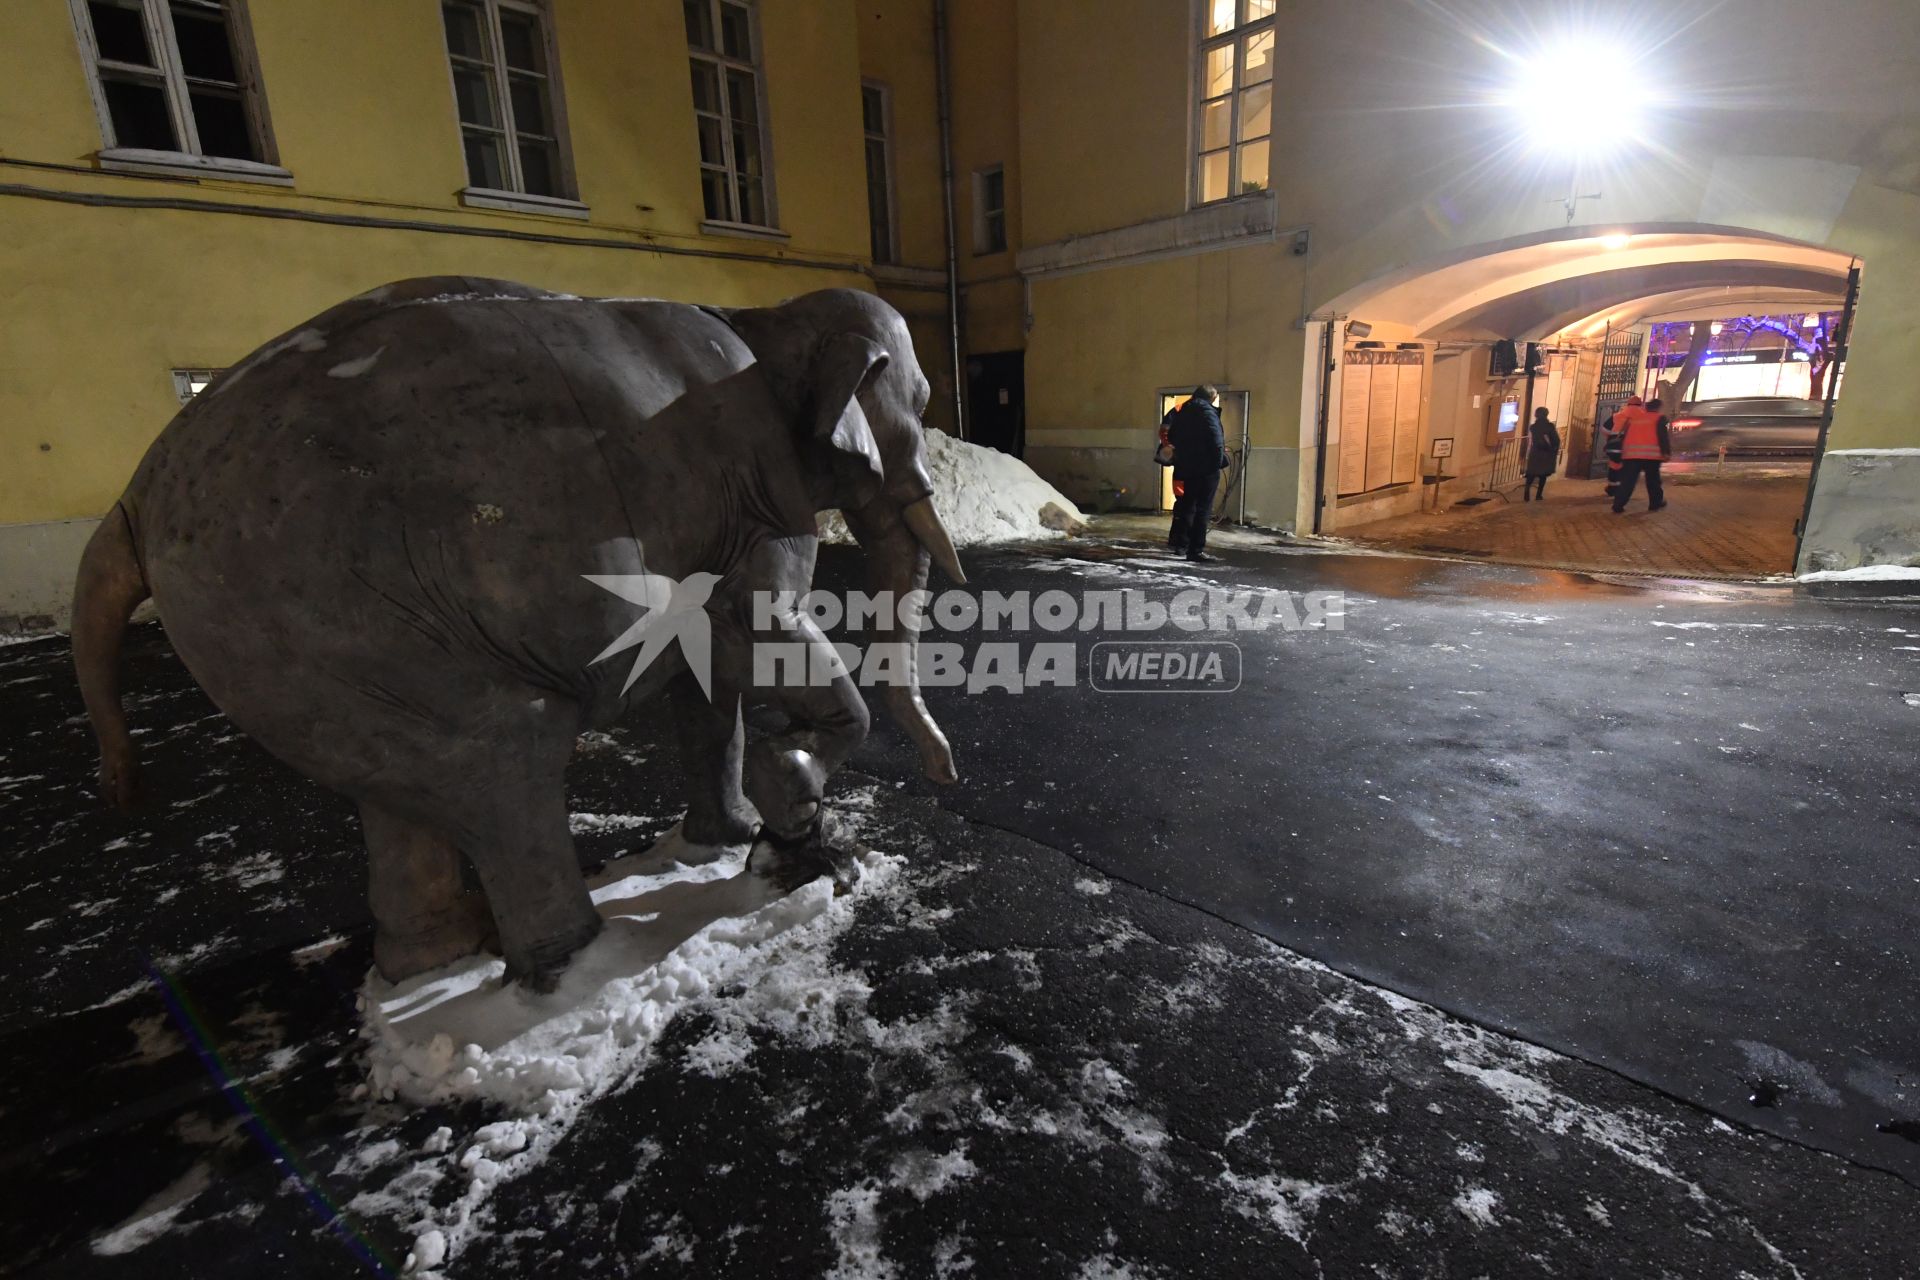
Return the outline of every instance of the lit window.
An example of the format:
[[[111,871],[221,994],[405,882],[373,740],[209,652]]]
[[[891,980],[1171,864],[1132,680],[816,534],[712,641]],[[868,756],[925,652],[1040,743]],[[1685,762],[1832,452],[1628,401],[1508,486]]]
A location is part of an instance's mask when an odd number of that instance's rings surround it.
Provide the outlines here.
[[[683,0],[683,12],[689,48],[704,211],[707,220],[765,227],[773,226],[766,132],[755,15],[751,6],[738,0]]]
[[[870,232],[871,259],[878,265],[897,262],[896,238],[894,224],[891,163],[889,93],[885,85],[866,81],[861,88]]]
[[[172,374],[173,388],[178,399],[183,406],[207,388],[221,370],[211,369],[173,369]]]
[[[267,162],[269,150],[243,11],[237,0],[87,0],[75,8],[83,48],[96,94],[107,151],[130,150],[256,163]]]
[[[973,172],[975,250],[977,254],[997,253],[1007,249],[1004,172],[1001,166]]]
[[[509,0],[445,0],[442,10],[469,185],[475,188],[551,198],[566,198],[568,181],[561,142],[555,78],[548,30],[542,8]]]
[[[1205,0],[1201,10],[1197,60],[1199,92],[1195,134],[1196,171],[1194,180],[1197,203],[1208,203],[1270,188],[1273,85],[1276,54],[1275,0]]]

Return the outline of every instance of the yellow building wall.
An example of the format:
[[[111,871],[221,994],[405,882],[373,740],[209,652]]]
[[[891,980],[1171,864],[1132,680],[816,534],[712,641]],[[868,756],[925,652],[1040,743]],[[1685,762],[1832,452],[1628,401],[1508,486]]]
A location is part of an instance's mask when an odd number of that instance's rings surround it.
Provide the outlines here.
[[[1831,445],[1840,449],[1920,446],[1920,380],[1910,358],[1920,295],[1920,88],[1911,71],[1912,50],[1920,47],[1920,7],[1903,0],[1852,0],[1836,21],[1808,25],[1794,0],[1750,0],[1736,15],[1699,0],[1629,14],[1558,0],[1520,11],[1476,10],[1473,27],[1434,9],[1280,0],[1273,138],[1274,244],[1102,264],[1033,281],[1028,370],[1029,431],[1060,449],[1119,450],[1114,430],[1140,430],[1155,387],[1206,374],[1252,390],[1255,446],[1312,449],[1300,391],[1309,360],[1299,319],[1386,273],[1501,240],[1559,230],[1569,184],[1602,197],[1579,204],[1575,225],[1593,228],[1707,223],[1804,239],[1861,255],[1867,263],[1859,326]],[[1194,6],[1142,0],[1020,0],[1017,20],[1024,240],[1032,251],[1085,235],[1181,217],[1188,211]],[[1643,144],[1569,172],[1569,161],[1527,153],[1519,139],[1526,112],[1490,102],[1511,67],[1497,49],[1522,47],[1532,33],[1616,22],[1629,49],[1658,48],[1658,91],[1675,99],[1649,117]],[[1790,177],[1740,191],[1739,169],[1775,158],[1820,160],[1852,187],[1839,209]],[[1292,256],[1290,229],[1310,229],[1310,253]],[[1920,528],[1919,499],[1911,515],[1886,519]]]
[[[736,305],[763,304],[817,287],[870,286],[858,87],[862,62],[853,0],[763,0],[760,10],[781,242],[703,234],[684,27],[678,5],[572,0],[559,6],[555,30],[573,166],[590,221],[464,208],[456,194],[466,182],[438,6],[354,0],[321,6],[294,0],[253,0],[249,8],[279,162],[295,175],[292,190],[257,183],[121,176],[91,167],[102,140],[66,0],[23,0],[10,7],[0,66],[0,282],[0,526],[97,516],[113,502],[149,442],[177,410],[170,369],[229,366],[271,336],[353,293],[396,278],[445,273],[504,277],[585,295],[647,295]],[[191,202],[197,209],[90,207],[61,198]],[[404,221],[424,229],[327,225],[328,217]]]
[[[1191,6],[1183,0],[1019,0],[1017,25],[1025,243],[1039,244],[1179,213],[1185,208]]]
[[[1025,346],[1024,298],[1014,260],[1023,240],[1023,169],[1020,158],[1019,51],[1016,0],[967,0],[950,6],[950,58],[953,88],[953,144],[960,276],[964,303],[963,335],[969,352],[1014,351]],[[1003,168],[1007,250],[982,254],[974,242],[977,217],[973,173],[994,166]]]
[[[858,19],[862,77],[884,83],[891,95],[893,184],[897,234],[902,265],[945,271],[945,240],[937,93],[934,73],[933,12],[932,0],[892,0],[888,3],[860,5]]]

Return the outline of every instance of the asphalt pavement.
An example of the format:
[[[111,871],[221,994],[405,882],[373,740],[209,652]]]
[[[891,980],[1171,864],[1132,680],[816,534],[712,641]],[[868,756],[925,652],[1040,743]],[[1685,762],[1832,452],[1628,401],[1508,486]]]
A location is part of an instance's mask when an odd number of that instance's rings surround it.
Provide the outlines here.
[[[1200,571],[1142,548],[1077,542],[965,555],[976,589],[1138,590],[1164,602],[1199,580],[1256,590],[1345,591],[1340,627],[1245,634],[1236,692],[1164,698],[1064,689],[927,691],[964,773],[958,788],[932,789],[884,716],[839,788],[865,794],[869,842],[906,858],[899,888],[859,904],[820,965],[857,993],[823,1037],[769,1022],[722,1035],[736,991],[688,1010],[629,1085],[585,1108],[544,1159],[492,1193],[484,1231],[446,1275],[677,1273],[1071,1275],[1393,1274],[1908,1275],[1915,1255],[1916,1037],[1912,1034],[1915,796],[1911,773],[1920,607],[1798,598],[1788,590],[1606,580],[1404,558],[1236,548]],[[351,809],[268,758],[218,716],[150,626],[132,640],[125,686],[156,802],[129,820],[92,803],[90,746],[60,639],[0,649],[0,817],[11,876],[0,896],[0,1130],[1,1252],[15,1271],[88,1276],[390,1275],[404,1266],[410,1232],[392,1188],[439,1174],[434,1133],[475,1134],[499,1117],[471,1107],[406,1108],[367,1100],[357,1006],[368,950],[362,857]],[[665,716],[654,708],[581,752],[568,779],[583,865],[644,848],[677,817],[678,778]],[[854,582],[858,555],[828,549],[819,580]],[[1072,632],[1084,660],[1105,631]]]
[[[1199,570],[1148,546],[1056,545],[1046,557],[994,552],[966,557],[975,583],[1003,591],[1134,589],[1163,604],[1199,582],[1233,590],[1346,593],[1342,629],[1238,632],[1244,676],[1234,693],[1174,698],[1046,687],[1013,694],[933,688],[926,699],[955,744],[964,784],[940,796],[955,812],[1087,858],[1109,874],[1211,911],[1347,972],[1599,1064],[1728,1116],[1920,1182],[1920,1044],[1914,992],[1920,989],[1920,782],[1913,769],[1920,701],[1920,601],[1811,600],[1792,588],[1597,576],[1394,556],[1320,554],[1240,544]],[[902,739],[885,723],[855,759],[866,771],[919,785]],[[1094,643],[1132,635],[1103,628],[1073,634],[1087,663]],[[971,645],[994,637],[978,629],[947,637]]]

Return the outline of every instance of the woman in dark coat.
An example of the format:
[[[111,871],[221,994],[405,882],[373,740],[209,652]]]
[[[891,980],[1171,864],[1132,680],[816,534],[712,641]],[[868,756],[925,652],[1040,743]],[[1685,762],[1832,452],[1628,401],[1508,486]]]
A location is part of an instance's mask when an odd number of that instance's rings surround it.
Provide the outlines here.
[[[1529,430],[1524,475],[1523,500],[1530,501],[1537,494],[1543,501],[1545,481],[1555,472],[1561,447],[1561,440],[1556,425],[1550,421],[1548,410],[1543,407],[1537,409]]]

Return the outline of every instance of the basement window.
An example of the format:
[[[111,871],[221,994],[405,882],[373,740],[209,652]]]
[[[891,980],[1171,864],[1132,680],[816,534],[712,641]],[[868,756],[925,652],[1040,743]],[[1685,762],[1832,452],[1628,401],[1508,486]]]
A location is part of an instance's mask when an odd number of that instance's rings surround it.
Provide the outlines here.
[[[287,184],[292,176],[275,164],[245,10],[241,0],[72,0],[76,26],[105,142],[99,157],[103,167],[191,174],[207,173]]]
[[[445,0],[442,9],[456,107],[469,186],[462,194],[463,204],[581,217],[588,211],[574,200],[568,154],[563,144],[562,107],[549,24],[542,6],[510,0]]]
[[[1199,88],[1194,129],[1195,170],[1193,180],[1196,203],[1204,204],[1265,190],[1271,186],[1271,126],[1277,32],[1274,16],[1277,0],[1204,0],[1199,7],[1196,82]]]
[[[729,227],[770,228],[776,225],[756,12],[750,4],[732,0],[683,0],[683,17],[688,40],[704,217],[722,231]]]

